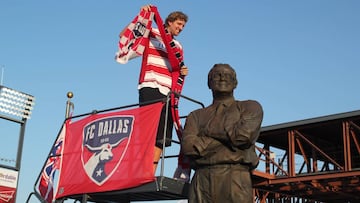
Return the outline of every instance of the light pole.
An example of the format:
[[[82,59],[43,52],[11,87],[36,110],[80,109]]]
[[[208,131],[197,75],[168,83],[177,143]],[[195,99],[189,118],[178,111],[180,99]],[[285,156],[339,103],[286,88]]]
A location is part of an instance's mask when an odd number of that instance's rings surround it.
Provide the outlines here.
[[[35,98],[31,95],[0,85],[0,119],[4,119],[11,122],[18,123],[20,126],[20,132],[19,136],[17,154],[16,163],[15,167],[0,164],[0,173],[10,174],[5,177],[12,177],[5,181],[0,181],[0,185],[2,188],[6,188],[6,195],[8,199],[8,202],[15,202],[18,181],[19,173],[21,165],[21,161],[25,129],[27,119],[30,119],[32,109],[35,103]]]

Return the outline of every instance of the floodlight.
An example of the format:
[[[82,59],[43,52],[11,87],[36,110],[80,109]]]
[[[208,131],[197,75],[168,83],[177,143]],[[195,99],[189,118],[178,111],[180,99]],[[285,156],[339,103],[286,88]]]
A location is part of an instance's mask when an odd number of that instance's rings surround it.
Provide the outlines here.
[[[35,99],[36,98],[31,95],[20,92],[0,85],[0,112],[4,112],[4,113],[27,119],[29,119],[31,114],[31,112],[35,103]]]

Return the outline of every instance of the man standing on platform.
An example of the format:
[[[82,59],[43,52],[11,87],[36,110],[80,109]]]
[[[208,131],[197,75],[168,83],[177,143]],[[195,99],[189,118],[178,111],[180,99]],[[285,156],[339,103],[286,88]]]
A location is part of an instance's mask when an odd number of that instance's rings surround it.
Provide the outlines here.
[[[255,149],[255,143],[259,135],[263,116],[263,111],[261,106],[258,102],[253,100],[240,101],[234,100],[233,91],[237,87],[237,82],[235,70],[229,64],[215,64],[208,74],[208,86],[212,91],[213,99],[213,103],[208,107],[191,112],[188,116],[185,125],[181,144],[183,152],[190,160],[191,167],[196,171],[191,182],[189,193],[189,203],[208,202],[219,203],[217,202],[238,203],[253,203],[251,172],[258,164],[258,159]]]
[[[119,45],[120,49],[116,54],[116,61],[123,64],[127,63],[128,60],[142,55],[142,63],[140,72],[138,88],[139,92],[139,104],[145,104],[157,100],[166,99],[168,94],[173,88],[178,79],[173,77],[176,74],[185,77],[188,73],[188,68],[184,64],[174,63],[171,57],[175,57],[170,55],[170,51],[175,52],[177,58],[183,59],[183,49],[181,44],[175,39],[183,30],[188,20],[188,16],[180,11],[175,11],[169,14],[165,20],[164,24],[159,24],[160,18],[158,15],[156,7],[151,5],[146,5],[140,8],[140,12],[136,19],[121,31],[119,35],[120,39]],[[174,122],[169,104],[168,117],[166,117],[166,104],[161,113],[156,140],[154,154],[154,174],[155,172],[163,149],[164,135],[164,131],[166,128],[166,135],[165,146],[167,147],[171,145],[173,125]],[[174,177],[187,181],[190,179],[190,169],[182,166],[180,162]],[[158,27],[154,28],[151,24],[154,19]],[[168,44],[172,44],[172,49],[168,50]],[[166,38],[162,33],[167,32]],[[165,127],[165,119],[167,119],[167,124]]]

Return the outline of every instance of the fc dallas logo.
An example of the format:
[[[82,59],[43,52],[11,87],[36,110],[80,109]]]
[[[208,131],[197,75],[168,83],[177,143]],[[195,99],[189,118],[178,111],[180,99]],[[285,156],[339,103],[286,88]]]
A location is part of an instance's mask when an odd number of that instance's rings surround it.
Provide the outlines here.
[[[86,125],[83,130],[82,158],[82,162],[85,172],[92,181],[98,185],[101,185],[109,179],[116,170],[125,154],[127,148],[133,131],[134,117],[132,116],[127,116],[121,115],[117,116],[105,117],[91,122]]]

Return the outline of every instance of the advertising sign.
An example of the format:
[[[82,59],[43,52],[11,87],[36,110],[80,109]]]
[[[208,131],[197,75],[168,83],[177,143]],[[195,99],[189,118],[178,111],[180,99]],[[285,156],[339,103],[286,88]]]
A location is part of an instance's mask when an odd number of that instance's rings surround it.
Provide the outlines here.
[[[18,171],[13,170],[4,168],[0,168],[0,203],[15,203],[16,190],[18,177]]]

